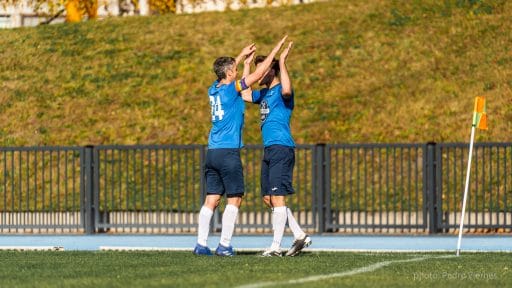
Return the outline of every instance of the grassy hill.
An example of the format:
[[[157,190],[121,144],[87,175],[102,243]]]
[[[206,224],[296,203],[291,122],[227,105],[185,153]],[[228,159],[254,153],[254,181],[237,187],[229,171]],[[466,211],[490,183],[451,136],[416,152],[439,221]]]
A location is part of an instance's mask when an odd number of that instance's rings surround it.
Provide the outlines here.
[[[255,42],[260,53],[266,53],[284,33],[296,44],[288,60],[296,93],[296,108],[291,124],[297,143],[468,141],[474,97],[482,94],[488,98],[489,131],[476,134],[478,141],[511,141],[512,115],[512,1],[470,1],[452,0],[405,1],[343,0],[288,7],[184,15],[120,18],[72,25],[64,24],[0,31],[0,145],[46,145],[206,143],[209,129],[209,107],[206,90],[215,77],[211,68],[214,58],[223,55],[236,55],[245,44]],[[256,105],[247,105],[245,143],[260,143],[258,110]]]

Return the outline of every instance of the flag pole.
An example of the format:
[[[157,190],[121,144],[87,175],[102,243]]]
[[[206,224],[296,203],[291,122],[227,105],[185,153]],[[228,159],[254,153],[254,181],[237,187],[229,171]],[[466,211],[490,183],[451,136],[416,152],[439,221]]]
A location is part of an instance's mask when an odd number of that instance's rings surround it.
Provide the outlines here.
[[[456,256],[460,256],[460,251],[462,235],[464,220],[466,204],[467,197],[469,185],[470,175],[471,164],[473,145],[474,139],[475,125],[472,125],[471,134],[470,146],[469,150],[468,163],[466,177],[465,189],[463,198],[463,202],[461,215],[459,229],[458,241],[457,245]]]
[[[460,220],[458,240],[456,253],[456,257],[460,255],[460,251],[463,229],[467,197],[469,185],[471,166],[472,154],[473,150],[474,138],[475,129],[478,127],[480,129],[487,130],[487,119],[486,112],[485,97],[476,97],[475,100],[471,133],[468,161],[466,177],[465,190],[464,192],[462,208]]]

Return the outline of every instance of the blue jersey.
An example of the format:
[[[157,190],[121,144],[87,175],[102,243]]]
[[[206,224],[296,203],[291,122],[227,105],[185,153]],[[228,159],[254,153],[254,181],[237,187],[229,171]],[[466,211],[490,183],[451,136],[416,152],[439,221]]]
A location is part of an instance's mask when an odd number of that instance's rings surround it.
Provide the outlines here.
[[[291,135],[290,126],[290,120],[294,106],[294,92],[288,99],[282,98],[282,88],[280,83],[269,89],[265,88],[261,90],[257,90],[252,93],[253,102],[260,105],[261,126],[263,142],[265,147],[273,145],[281,145],[291,147],[295,147],[294,141]]]
[[[211,106],[211,117],[212,127],[209,134],[208,147],[210,149],[227,148],[240,148],[243,146],[242,135],[242,131],[244,124],[244,118],[245,104],[241,96],[239,85],[235,85],[239,82],[238,80],[225,85],[218,86],[219,82],[215,81],[208,90],[210,104]]]

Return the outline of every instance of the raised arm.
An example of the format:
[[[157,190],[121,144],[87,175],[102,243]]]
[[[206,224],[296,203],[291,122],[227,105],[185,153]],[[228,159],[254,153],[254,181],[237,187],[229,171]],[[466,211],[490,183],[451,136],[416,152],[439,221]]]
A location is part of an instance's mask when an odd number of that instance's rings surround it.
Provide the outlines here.
[[[245,83],[248,87],[255,83],[262,77],[263,77],[267,70],[270,68],[272,61],[277,53],[278,53],[288,36],[285,36],[279,41],[273,49],[267,56],[264,61],[259,64],[255,71],[244,78]]]
[[[239,55],[235,58],[235,65],[237,65],[250,54],[255,52],[256,48],[254,43],[251,43],[251,44],[243,48]]]
[[[242,75],[243,78],[247,77],[250,73],[250,67],[254,57],[255,53],[255,51],[252,52],[252,53],[248,55],[244,61],[243,76]],[[249,87],[241,92],[242,98],[244,101],[248,102],[252,102],[252,90],[250,85]]]
[[[242,78],[243,78],[247,77],[250,73],[250,67],[255,55],[255,51],[253,51],[253,52],[246,56],[245,60],[244,61],[243,73]]]
[[[291,97],[292,93],[292,87],[290,78],[287,69],[286,64],[286,60],[289,54],[289,52],[293,44],[293,42],[289,42],[288,46],[284,49],[280,56],[279,60],[280,72],[280,80],[282,88],[282,94],[283,98],[287,98]]]

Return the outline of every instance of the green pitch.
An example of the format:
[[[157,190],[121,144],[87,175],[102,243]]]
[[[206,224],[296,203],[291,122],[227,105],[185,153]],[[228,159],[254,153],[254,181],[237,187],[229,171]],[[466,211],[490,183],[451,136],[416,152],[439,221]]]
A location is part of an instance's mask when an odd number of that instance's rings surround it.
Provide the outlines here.
[[[233,287],[251,285],[246,287],[420,287],[512,287],[512,255],[505,253],[490,253],[464,254],[459,257],[452,257],[452,255],[432,253],[346,253],[338,252],[306,253],[296,258],[261,258],[254,254],[244,254],[231,258],[209,257],[197,257],[188,252],[25,252],[4,251],[0,253],[0,287],[207,287]],[[292,284],[286,281],[297,281]]]

